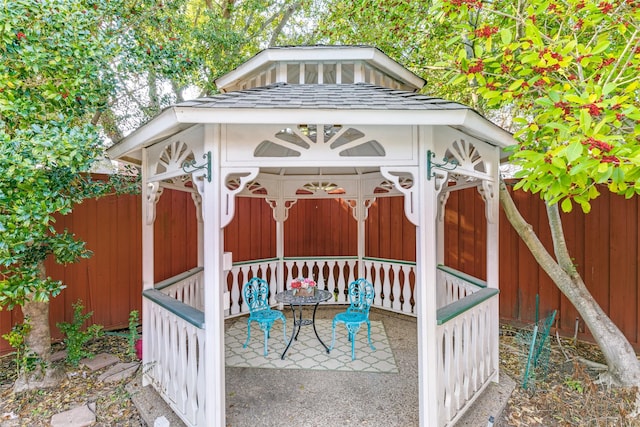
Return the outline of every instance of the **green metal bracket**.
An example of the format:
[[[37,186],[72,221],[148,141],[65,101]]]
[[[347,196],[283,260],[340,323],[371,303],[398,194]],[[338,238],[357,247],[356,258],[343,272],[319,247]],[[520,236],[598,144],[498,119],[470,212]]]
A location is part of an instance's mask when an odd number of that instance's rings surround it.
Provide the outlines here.
[[[428,149],[427,154],[427,179],[429,180],[435,177],[436,173],[431,170],[434,168],[438,168],[449,171],[453,170],[459,166],[458,160],[454,159],[448,159],[445,157],[443,158],[442,163],[436,163],[431,160],[435,157],[435,153]]]
[[[185,161],[182,166],[183,171],[186,173],[192,173],[197,170],[206,169],[207,172],[205,176],[208,182],[211,182],[211,151],[210,151],[203,155],[203,158],[206,159],[206,162],[200,165],[196,165],[195,159],[190,161]],[[186,170],[189,168],[191,170]]]

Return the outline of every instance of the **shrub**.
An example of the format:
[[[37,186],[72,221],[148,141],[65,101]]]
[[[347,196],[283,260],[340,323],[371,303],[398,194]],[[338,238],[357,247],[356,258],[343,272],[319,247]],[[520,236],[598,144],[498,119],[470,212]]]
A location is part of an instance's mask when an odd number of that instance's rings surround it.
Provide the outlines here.
[[[84,348],[85,344],[91,339],[100,337],[103,333],[101,325],[92,324],[83,331],[82,327],[86,320],[92,316],[93,312],[82,314],[84,307],[80,300],[73,305],[74,311],[73,319],[72,323],[60,322],[56,325],[65,336],[64,341],[67,352],[67,362],[76,367],[82,358],[95,356],[94,354]]]

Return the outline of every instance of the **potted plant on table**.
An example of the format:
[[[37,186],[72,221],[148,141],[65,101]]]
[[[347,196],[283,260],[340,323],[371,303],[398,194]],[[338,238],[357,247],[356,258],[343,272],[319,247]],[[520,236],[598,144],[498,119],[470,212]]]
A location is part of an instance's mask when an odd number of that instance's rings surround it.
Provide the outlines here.
[[[314,296],[316,287],[316,283],[314,280],[307,278],[297,278],[292,281],[290,286],[293,291],[294,295],[299,296]]]

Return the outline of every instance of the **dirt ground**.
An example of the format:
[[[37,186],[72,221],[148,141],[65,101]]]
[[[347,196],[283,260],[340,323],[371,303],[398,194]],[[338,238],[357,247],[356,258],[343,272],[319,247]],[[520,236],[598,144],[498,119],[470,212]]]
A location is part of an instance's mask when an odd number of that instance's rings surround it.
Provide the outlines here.
[[[640,418],[635,419],[630,416],[634,409],[635,395],[634,390],[612,388],[598,382],[604,360],[601,352],[596,345],[559,337],[551,333],[549,337],[549,353],[548,362],[543,360],[539,369],[533,369],[533,375],[527,382],[526,389],[522,387],[524,367],[528,356],[528,343],[524,342],[523,337],[528,337],[525,330],[504,326],[501,330],[500,347],[501,371],[511,376],[518,384],[509,400],[508,405],[497,425],[506,426],[640,426]]]
[[[540,363],[548,368],[547,374],[541,370],[534,370],[534,377],[528,381],[527,389],[522,388],[522,367],[526,360],[527,348],[522,339],[522,330],[503,325],[500,340],[501,371],[511,376],[518,384],[496,426],[640,426],[640,419],[631,418],[635,396],[634,391],[610,388],[597,383],[598,371],[583,359],[599,363],[603,362],[601,353],[595,345],[550,336],[550,350],[548,363]],[[97,426],[142,426],[142,420],[125,389],[126,379],[118,383],[106,384],[96,381],[98,375],[83,368],[74,368],[63,365],[68,377],[58,388],[14,394],[11,387],[16,375],[14,362],[12,356],[0,357],[0,426],[47,426],[53,414],[90,402],[96,403]],[[108,335],[89,343],[89,350],[95,353],[107,352],[119,356],[122,361],[130,361],[125,337]]]

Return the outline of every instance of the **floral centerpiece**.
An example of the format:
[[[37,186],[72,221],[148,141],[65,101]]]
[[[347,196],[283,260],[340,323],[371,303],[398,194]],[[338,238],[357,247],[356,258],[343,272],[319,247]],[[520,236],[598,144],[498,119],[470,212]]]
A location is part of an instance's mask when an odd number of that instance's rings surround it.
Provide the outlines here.
[[[301,296],[313,296],[315,292],[316,287],[316,283],[314,280],[307,278],[295,278],[291,283],[290,288],[294,290],[294,295]]]

